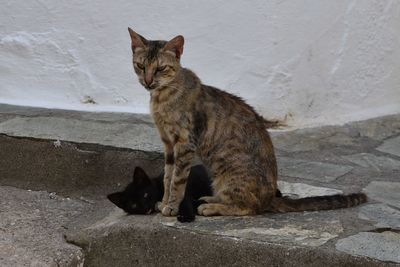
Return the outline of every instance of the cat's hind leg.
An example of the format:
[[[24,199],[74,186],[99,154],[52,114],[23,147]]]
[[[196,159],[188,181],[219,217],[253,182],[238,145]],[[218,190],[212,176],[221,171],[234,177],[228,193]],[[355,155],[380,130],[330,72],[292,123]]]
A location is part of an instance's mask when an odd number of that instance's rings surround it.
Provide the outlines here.
[[[202,197],[201,197],[198,199],[207,203],[221,203],[221,198],[218,196],[204,196]]]
[[[217,215],[226,216],[236,216],[255,215],[256,211],[248,205],[243,205],[244,203],[249,204],[252,202],[247,199],[247,201],[242,201],[241,205],[238,205],[235,200],[235,198],[231,199],[237,194],[232,194],[229,190],[225,190],[212,197],[208,198],[201,198],[202,200],[206,200],[207,203],[201,204],[197,209],[199,215],[208,216],[219,216]],[[256,199],[250,199],[254,201]]]
[[[215,216],[219,215],[226,216],[235,216],[256,215],[261,209],[261,202],[258,196],[260,195],[260,187],[258,187],[256,183],[243,182],[243,179],[233,178],[235,176],[231,176],[227,179],[225,179],[224,183],[220,183],[221,179],[215,184],[223,185],[215,188],[215,196],[208,198],[203,198],[207,203],[200,205],[197,210],[199,215],[208,216]]]
[[[198,207],[198,213],[199,215],[208,216],[215,216],[219,215],[224,216],[240,216],[251,215],[255,215],[256,213],[253,209],[247,208],[243,208],[233,205],[229,205],[221,203],[205,203],[207,204],[203,204]]]

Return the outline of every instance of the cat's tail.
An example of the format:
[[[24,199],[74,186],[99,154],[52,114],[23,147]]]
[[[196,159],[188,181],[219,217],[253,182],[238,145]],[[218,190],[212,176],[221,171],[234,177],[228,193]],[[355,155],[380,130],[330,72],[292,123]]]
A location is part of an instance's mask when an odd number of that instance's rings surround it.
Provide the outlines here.
[[[346,208],[358,205],[367,202],[367,196],[363,193],[354,193],[346,195],[341,194],[326,196],[306,197],[308,198],[293,199],[286,197],[276,197],[272,200],[271,204],[266,211],[269,212],[283,213],[288,212],[311,211],[324,210],[330,210],[335,209]]]

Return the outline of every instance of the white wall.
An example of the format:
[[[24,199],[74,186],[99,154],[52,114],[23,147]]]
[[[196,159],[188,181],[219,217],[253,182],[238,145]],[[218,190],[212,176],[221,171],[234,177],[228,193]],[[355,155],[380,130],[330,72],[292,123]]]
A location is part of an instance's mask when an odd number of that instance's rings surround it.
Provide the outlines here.
[[[128,25],[149,39],[169,39],[180,33],[186,37],[186,43],[182,63],[196,72],[205,83],[216,86],[242,96],[261,113],[268,117],[284,117],[289,114],[293,125],[297,127],[326,124],[335,124],[387,114],[400,113],[400,0],[311,0],[207,1],[134,1],[130,0],[100,1],[63,1],[45,0],[29,1],[3,1],[0,11],[0,102],[15,104],[88,110],[108,110],[138,112],[148,112],[148,93],[138,84],[131,67],[130,39],[127,30]],[[92,98],[97,104],[87,103]]]

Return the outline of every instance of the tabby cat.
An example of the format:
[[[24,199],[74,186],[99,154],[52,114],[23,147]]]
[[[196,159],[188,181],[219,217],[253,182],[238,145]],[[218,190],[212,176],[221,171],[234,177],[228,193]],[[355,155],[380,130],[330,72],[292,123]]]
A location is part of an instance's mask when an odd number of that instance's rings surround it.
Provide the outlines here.
[[[273,146],[266,128],[268,122],[240,98],[221,90],[201,83],[200,79],[191,70],[181,67],[180,60],[183,52],[184,38],[179,35],[169,41],[147,40],[129,28],[133,58],[133,66],[140,82],[150,93],[150,110],[164,145],[165,155],[164,196],[159,206],[164,216],[177,216],[179,205],[183,198],[187,180],[193,158],[197,154],[212,173],[214,196],[201,198],[206,202],[198,207],[198,213],[205,216],[222,215],[234,215],[234,216],[259,214],[267,211],[278,212],[330,209],[349,207],[365,202],[367,197],[362,193],[301,199],[294,200],[276,197],[277,187],[277,165]]]
[[[160,175],[154,178],[150,178],[140,167],[136,167],[134,171],[132,182],[128,184],[126,188],[123,191],[110,194],[106,197],[114,204],[129,214],[151,214],[154,210],[156,202],[161,200],[164,192],[163,179],[163,174]],[[187,184],[184,198],[179,206],[178,221],[183,222],[189,222],[194,221],[197,207],[205,201],[198,200],[200,197],[212,195],[211,181],[205,168],[201,165],[196,165],[191,168]]]

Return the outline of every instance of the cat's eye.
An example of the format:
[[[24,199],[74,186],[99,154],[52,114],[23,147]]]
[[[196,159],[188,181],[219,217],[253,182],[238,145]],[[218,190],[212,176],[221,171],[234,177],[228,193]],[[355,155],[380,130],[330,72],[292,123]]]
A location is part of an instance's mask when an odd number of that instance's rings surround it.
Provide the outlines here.
[[[162,71],[166,69],[166,65],[162,66],[157,67],[157,71]]]
[[[138,68],[143,70],[144,69],[144,65],[140,63],[136,63],[136,65]]]
[[[146,198],[148,197],[148,193],[146,192],[143,197]]]

